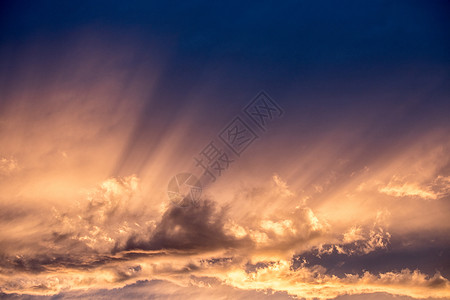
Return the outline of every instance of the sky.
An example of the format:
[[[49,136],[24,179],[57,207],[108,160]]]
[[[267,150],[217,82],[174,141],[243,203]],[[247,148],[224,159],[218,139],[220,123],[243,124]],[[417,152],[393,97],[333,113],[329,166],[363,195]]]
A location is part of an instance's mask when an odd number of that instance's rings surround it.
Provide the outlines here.
[[[450,25],[448,1],[320,1],[261,1],[257,2],[164,1],[1,1],[0,14],[0,299],[387,299],[450,299]]]

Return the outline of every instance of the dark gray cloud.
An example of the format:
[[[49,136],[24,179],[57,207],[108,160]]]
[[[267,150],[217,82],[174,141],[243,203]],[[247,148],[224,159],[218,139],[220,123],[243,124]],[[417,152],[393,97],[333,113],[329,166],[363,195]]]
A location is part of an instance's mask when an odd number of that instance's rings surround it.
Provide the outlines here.
[[[361,275],[366,271],[376,274],[391,272],[399,272],[404,269],[417,270],[432,277],[437,272],[447,278],[450,276],[450,244],[443,233],[428,232],[428,236],[424,233],[418,233],[417,235],[393,236],[389,244],[386,248],[380,248],[368,253],[351,251],[359,248],[357,243],[340,245],[341,251],[339,251],[332,245],[325,245],[329,252],[320,251],[315,249],[294,257],[293,262],[293,267],[298,268],[302,266],[310,267],[315,265],[319,265],[326,268],[326,273],[343,277],[347,274],[357,274]],[[304,258],[307,264],[302,264]]]
[[[133,250],[137,249],[148,250],[187,250],[185,251],[224,249],[229,249],[246,246],[250,244],[250,240],[246,238],[238,239],[225,233],[224,227],[226,219],[226,208],[217,209],[213,201],[203,200],[193,205],[184,208],[175,206],[171,206],[164,214],[161,220],[156,227],[151,233],[149,237],[143,237],[133,236],[129,238],[123,250]]]

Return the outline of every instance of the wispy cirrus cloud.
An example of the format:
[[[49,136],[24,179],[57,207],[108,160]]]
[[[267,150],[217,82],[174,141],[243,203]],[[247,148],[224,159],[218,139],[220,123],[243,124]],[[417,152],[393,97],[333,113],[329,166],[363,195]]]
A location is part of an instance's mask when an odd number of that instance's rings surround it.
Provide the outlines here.
[[[412,182],[405,181],[400,178],[394,177],[386,186],[382,186],[378,188],[380,192],[391,196],[398,197],[417,197],[430,200],[435,200],[439,198],[444,197],[449,195],[450,187],[450,183],[448,176],[438,175],[430,182],[423,184]]]

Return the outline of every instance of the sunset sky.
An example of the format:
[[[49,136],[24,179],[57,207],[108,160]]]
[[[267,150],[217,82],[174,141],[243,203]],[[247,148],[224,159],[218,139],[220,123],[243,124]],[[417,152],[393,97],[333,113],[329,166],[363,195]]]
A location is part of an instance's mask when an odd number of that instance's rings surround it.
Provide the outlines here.
[[[171,1],[2,1],[0,5],[0,299],[359,299],[450,299],[450,5],[448,1],[343,1]]]

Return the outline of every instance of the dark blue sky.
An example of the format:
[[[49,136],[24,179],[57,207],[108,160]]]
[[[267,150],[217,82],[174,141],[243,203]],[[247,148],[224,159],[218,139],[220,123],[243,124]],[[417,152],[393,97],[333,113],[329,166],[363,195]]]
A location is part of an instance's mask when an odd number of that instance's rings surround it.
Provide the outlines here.
[[[448,66],[450,57],[449,38],[449,1],[288,1],[284,2],[264,1],[257,3],[234,1],[223,3],[212,3],[208,1],[151,2],[145,1],[118,2],[108,1],[57,2],[51,1],[3,1],[1,12],[1,44],[12,43],[19,46],[33,38],[46,37],[63,43],[66,35],[81,29],[94,30],[105,34],[106,39],[123,35],[135,35],[144,43],[157,44],[171,53],[173,68],[190,68],[189,75],[195,75],[206,67],[226,68],[238,66],[239,72],[260,81],[269,82],[300,80],[307,75],[335,72],[353,72],[364,75],[377,70],[390,70],[410,64],[436,64]]]

